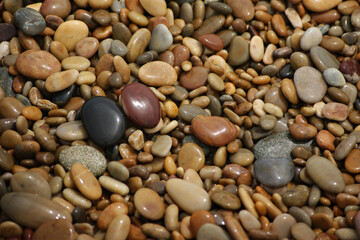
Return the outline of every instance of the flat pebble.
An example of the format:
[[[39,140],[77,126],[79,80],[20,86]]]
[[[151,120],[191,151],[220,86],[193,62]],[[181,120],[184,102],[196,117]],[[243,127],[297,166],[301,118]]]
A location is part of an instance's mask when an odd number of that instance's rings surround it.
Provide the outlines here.
[[[322,115],[327,119],[338,121],[343,121],[348,118],[349,113],[349,109],[345,104],[334,102],[333,102],[325,104],[322,110]]]
[[[96,176],[100,176],[105,171],[106,167],[106,160],[104,156],[96,149],[90,146],[82,146],[73,146],[62,150],[59,157],[59,161],[62,166],[68,171],[70,170],[71,166],[75,163],[79,163],[83,165],[89,169],[91,173]],[[88,157],[91,156],[91,158]]]
[[[200,87],[205,85],[208,78],[209,69],[206,68],[201,66],[196,66],[191,69],[191,70],[187,72],[183,72],[180,76],[179,81],[180,85],[187,89],[188,90],[193,90]]]
[[[221,117],[213,116],[209,117],[200,115],[193,119],[191,124],[194,135],[204,143],[211,146],[215,146],[219,147],[227,144],[235,138],[237,134],[237,131],[234,125],[230,121],[226,119]]]
[[[318,70],[322,72],[329,68],[334,68],[338,69],[340,64],[336,57],[330,53],[325,49],[319,46],[315,46],[310,49],[310,56],[313,63],[317,68]]]
[[[231,238],[221,227],[214,224],[208,223],[206,223],[200,227],[197,233],[197,240],[230,240]]]
[[[181,166],[185,171],[188,169],[193,169],[198,172],[204,165],[205,161],[205,156],[202,149],[196,144],[194,143],[185,143],[180,149],[177,160],[180,168]]]
[[[29,8],[21,8],[15,12],[14,15],[14,22],[15,24],[21,31],[30,36],[34,36],[44,31],[46,26],[46,24],[45,20],[41,14],[37,11],[33,9]]]
[[[142,188],[137,191],[134,196],[134,201],[135,207],[140,214],[146,218],[152,220],[157,220],[161,219],[164,215],[165,211],[165,206],[159,195],[154,191],[150,189],[146,188]]]
[[[139,70],[138,75],[141,81],[146,84],[152,86],[157,87],[167,85],[169,86],[174,84],[176,82],[177,78],[177,74],[174,68],[170,65],[164,62],[158,61],[154,61],[146,64],[142,66]]]
[[[306,30],[300,41],[300,47],[305,51],[309,51],[312,47],[317,46],[321,43],[322,38],[322,34],[318,27],[311,27]]]
[[[160,53],[166,50],[170,47],[173,42],[173,37],[167,27],[163,24],[158,24],[153,30],[151,35],[151,39],[149,44],[149,48],[150,50],[154,50]]]
[[[70,171],[70,175],[72,180],[79,191],[87,198],[91,200],[96,200],[100,198],[102,194],[102,190],[100,185],[98,181],[92,173],[83,165],[79,163],[74,163],[71,167]]]
[[[344,77],[342,73],[338,70],[335,68],[328,68],[323,72],[323,76],[327,84],[328,84],[331,86],[338,87],[342,87],[344,86],[346,82]]]
[[[10,180],[10,185],[13,192],[25,192],[34,194],[38,195],[47,199],[51,199],[51,190],[49,185],[47,181],[39,174],[35,172],[32,172],[29,171],[25,172],[21,172],[15,173],[11,179]]]
[[[307,174],[308,174],[312,181],[325,191],[332,193],[338,193],[342,191],[345,186],[344,180],[339,169],[327,159],[322,157],[317,156],[313,156],[307,160],[306,167]]]
[[[256,160],[254,164],[254,172],[257,180],[263,184],[270,187],[278,187],[283,186],[292,180],[294,173],[294,165],[290,159],[286,158],[281,158],[261,158]]]
[[[126,123],[125,116],[120,106],[113,101],[107,98],[99,96],[100,97],[94,97],[86,101],[81,110],[81,119],[88,135],[92,141],[96,144],[100,146],[110,146],[118,142],[123,136],[125,131],[125,127]],[[94,111],[95,108],[98,111]]]
[[[316,237],[315,233],[313,231],[309,226],[305,224],[300,222],[295,224],[291,227],[291,233],[293,237],[297,240],[314,240]]]
[[[241,203],[239,197],[238,197],[234,194],[228,192],[224,190],[215,190],[215,191],[211,193],[211,200],[222,208],[224,209],[231,210],[237,210],[241,207]]]
[[[317,69],[310,67],[306,66],[300,68],[295,71],[294,78],[294,82],[297,94],[300,99],[306,103],[314,103],[319,102],[323,98],[325,94],[327,89],[327,85],[323,79],[322,75]],[[310,74],[313,78],[307,78]]]
[[[4,195],[1,200],[1,204],[3,212],[11,219],[18,223],[24,226],[32,228],[37,228],[42,224],[51,220],[58,219],[63,219],[67,220],[71,222],[72,220],[71,214],[63,207],[59,204],[55,202],[45,198],[39,196],[34,194],[22,192],[12,192]]]
[[[282,199],[285,205],[289,207],[295,206],[296,207],[300,207],[306,204],[308,200],[309,195],[309,191],[306,185],[298,185],[292,189],[287,191],[283,194],[282,195]]]
[[[64,239],[75,240],[77,235],[75,231],[74,227],[70,221],[68,220],[63,219],[59,219],[57,220],[52,220],[44,223],[37,228],[32,237],[32,239],[37,240],[53,239],[56,240]]]
[[[78,20],[69,20],[59,25],[55,32],[54,39],[56,41],[62,42],[68,51],[72,51],[74,50],[77,43],[78,42],[83,39],[87,37],[88,37],[89,30],[87,25],[83,22]]]
[[[79,74],[78,70],[74,69],[70,69],[72,70],[68,70],[51,74],[46,80],[45,83],[45,87],[47,91],[52,92],[58,92],[63,90],[69,87],[76,82],[77,78],[78,78]]]
[[[151,149],[152,154],[159,157],[165,157],[169,152],[172,146],[172,140],[170,136],[166,135],[163,135],[158,137],[152,146]]]
[[[346,60],[341,63],[339,67],[339,69],[344,76],[347,81],[353,84],[355,84],[359,81],[360,71],[360,64],[354,59],[349,59],[351,60]]]
[[[83,140],[88,138],[88,136],[84,127],[83,126],[82,122],[78,120],[74,121],[68,122],[62,124],[57,127],[56,131],[56,135],[60,138],[67,141]]]
[[[242,37],[241,36],[237,36],[232,39],[230,46],[228,60],[229,64],[233,66],[237,66],[243,64],[249,60],[250,58],[250,49],[249,51],[250,46],[248,42]]]
[[[181,209],[190,214],[198,210],[210,210],[211,206],[211,200],[209,194],[203,189],[192,183],[179,179],[169,179],[166,184],[166,189],[169,195]],[[190,191],[192,194],[188,194]]]
[[[296,220],[289,214],[284,213],[286,214],[281,214],[277,216],[274,220],[272,224],[272,230],[278,233],[279,237],[279,239],[288,238],[291,236],[291,230],[292,226],[296,224]]]

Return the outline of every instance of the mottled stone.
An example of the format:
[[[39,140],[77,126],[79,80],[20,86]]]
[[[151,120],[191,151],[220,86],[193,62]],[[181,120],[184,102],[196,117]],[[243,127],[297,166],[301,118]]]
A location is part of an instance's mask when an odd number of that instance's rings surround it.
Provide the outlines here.
[[[44,31],[46,26],[46,24],[45,20],[41,14],[37,11],[31,8],[21,8],[15,12],[14,15],[14,22],[15,24],[21,31],[30,36],[34,36]]]

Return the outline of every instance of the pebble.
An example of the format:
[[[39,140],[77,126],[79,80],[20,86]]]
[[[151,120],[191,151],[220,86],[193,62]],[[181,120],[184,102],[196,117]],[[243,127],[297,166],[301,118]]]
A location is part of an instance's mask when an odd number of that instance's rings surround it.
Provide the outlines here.
[[[221,227],[214,224],[208,223],[206,223],[200,227],[197,233],[197,240],[230,240],[231,238]]]
[[[329,1],[323,0],[305,0],[303,3],[306,8],[311,11],[318,12],[323,12],[331,9],[338,5],[341,1],[342,0],[333,0]]]
[[[336,230],[335,235],[339,240],[354,240],[358,239],[358,236],[356,230],[352,228],[341,228]]]
[[[345,167],[348,172],[353,173],[355,174],[360,172],[360,167],[358,159],[359,159],[360,154],[360,150],[358,149],[352,149],[348,155],[347,156],[344,163]]]
[[[79,140],[83,140],[88,138],[88,136],[84,127],[83,126],[82,122],[78,120],[74,121],[68,122],[62,124],[57,127],[56,131],[56,135],[60,138],[66,141],[72,141]]]
[[[293,237],[297,240],[314,240],[316,237],[315,233],[313,231],[309,226],[304,223],[300,223],[302,222],[294,224],[291,228],[291,233]]]
[[[87,199],[92,200],[96,200],[100,198],[102,194],[102,190],[100,185],[99,183],[93,174],[83,165],[79,163],[74,163],[71,167],[70,171],[70,175],[73,182],[77,188]]]
[[[346,120],[349,114],[349,109],[345,104],[334,102],[333,102],[325,104],[322,110],[322,115],[327,119],[338,121],[342,121]]]
[[[254,17],[255,9],[254,11],[254,6],[251,0],[238,0],[240,1],[234,0],[227,0],[226,3],[232,8],[233,14],[236,18],[239,18],[245,21],[246,22],[250,20]]]
[[[14,22],[17,27],[24,33],[30,36],[34,36],[44,31],[46,26],[46,24],[45,20],[41,14],[37,11],[33,9],[29,8],[21,8],[15,12],[13,18],[14,16]]]
[[[170,32],[167,26],[163,24],[158,24],[153,30],[151,34],[151,39],[149,45],[149,49],[157,51],[159,53],[163,52],[169,48],[173,42],[173,37]]]
[[[324,71],[329,68],[334,68],[338,69],[340,64],[338,60],[335,57],[335,56],[330,53],[325,49],[319,46],[315,46],[310,49],[310,56],[313,63],[319,71],[323,72]]]
[[[190,143],[185,143],[180,149],[178,153],[177,161],[180,168],[181,166],[185,171],[188,169],[193,169],[198,172],[204,166],[205,160],[205,156],[202,149],[196,144],[194,143],[188,142]]]
[[[107,163],[105,157],[96,149],[90,146],[83,146],[80,145],[76,146],[72,146],[61,151],[59,158],[60,164],[66,169],[64,170],[70,171],[71,167],[74,163],[79,163],[85,166],[93,175],[97,177],[104,173]],[[88,157],[91,156],[91,158]]]
[[[120,214],[120,215],[114,218],[111,222],[106,232],[105,239],[110,240],[125,240],[129,234],[131,228],[131,224],[130,219],[127,215],[123,214]]]
[[[127,44],[128,52],[126,56],[127,60],[130,62],[135,62],[140,55],[142,54],[149,43],[151,39],[151,35],[150,31],[145,28],[141,28],[132,35]],[[120,27],[123,28],[127,26],[125,26]],[[122,33],[125,30],[121,30]]]
[[[215,191],[211,193],[211,200],[218,205],[223,209],[232,210],[238,210],[241,206],[240,199],[234,194],[228,192],[224,190],[215,190]]]
[[[239,148],[239,150],[235,153],[230,156],[230,162],[235,164],[239,164],[241,166],[246,167],[253,163],[254,159],[254,154],[249,150],[245,148]]]
[[[83,22],[78,20],[71,20],[61,23],[59,26],[56,30],[54,36],[54,40],[57,41],[61,42],[66,48],[69,52],[75,50],[76,44],[81,40],[87,37],[88,37],[89,30],[87,25]]]
[[[301,208],[292,206],[294,207],[290,207],[289,212],[289,214],[293,216],[297,221],[297,222],[301,222],[304,223],[310,227],[311,225],[311,221],[310,217],[306,212],[306,211]]]
[[[29,50],[20,54],[16,61],[15,66],[18,71],[24,76],[36,79],[40,79],[44,80],[48,78],[51,74],[56,73],[61,71],[61,64],[53,55],[48,52],[41,50]]]
[[[45,0],[42,4],[40,9],[40,13],[44,16],[53,15],[57,16],[61,18],[65,18],[70,14],[71,10],[71,4],[69,0]]]
[[[169,152],[172,146],[172,140],[170,136],[166,135],[161,135],[163,136],[159,136],[154,143],[151,148],[151,153],[156,156],[161,157],[165,157]]]
[[[153,1],[149,0],[140,0],[141,5],[147,12],[153,16],[161,16],[165,15],[166,11],[166,4],[165,0],[157,0]]]
[[[355,84],[359,81],[360,71],[360,64],[354,59],[349,59],[351,60],[346,60],[341,63],[339,67],[339,69],[347,81],[353,84]]]
[[[343,75],[338,69],[334,68],[328,68],[323,72],[323,76],[327,84],[331,86],[338,87],[342,87],[344,86],[346,82],[344,77]],[[340,68],[341,70],[341,67]]]
[[[210,70],[206,68],[201,66],[196,66],[191,69],[191,70],[187,72],[183,72],[180,76],[179,81],[180,85],[187,89],[188,90],[193,90],[205,85],[208,78],[209,71]]]
[[[230,47],[229,49],[228,62],[230,65],[235,66],[241,65],[250,60],[250,45],[244,38],[240,36],[235,36],[231,41]]]
[[[345,186],[345,183],[340,171],[335,165],[325,158],[317,156],[313,156],[307,160],[306,165],[306,171],[308,175],[314,183],[318,185],[322,190],[332,193],[338,193],[342,192]]]
[[[123,202],[115,202],[110,204],[99,214],[99,215],[97,219],[97,227],[102,230],[106,230],[114,219],[118,216],[123,215],[127,215],[128,213],[128,209],[127,205]]]
[[[291,181],[294,175],[294,165],[291,160],[292,159],[277,157],[278,158],[273,157],[271,158],[264,157],[257,159],[254,163],[254,172],[257,180],[263,184],[270,187],[280,187],[285,185]]]
[[[225,145],[234,140],[237,134],[237,131],[234,125],[227,119],[215,116],[205,116],[199,115],[192,120],[191,125],[192,130],[194,135],[201,141],[207,145],[220,147]]]
[[[130,120],[141,127],[148,128],[153,128],[159,123],[160,119],[160,107],[158,98],[155,95],[146,85],[139,83],[132,83],[125,86],[122,92],[121,97],[122,106],[126,115],[127,115]]]
[[[139,70],[138,75],[141,81],[146,84],[150,86],[156,87],[163,86],[169,86],[174,85],[177,79],[177,74],[174,68],[170,65],[164,62],[158,61],[155,61],[144,64]]]
[[[298,123],[294,123],[289,127],[290,133],[295,139],[300,140],[309,140],[313,139],[316,135],[317,133],[317,129],[313,125],[307,124]]]
[[[206,34],[199,36],[198,41],[206,47],[213,51],[219,51],[223,49],[224,45],[223,41],[218,35],[214,34]]]
[[[113,55],[116,56],[118,55],[122,57],[125,57],[128,51],[127,47],[124,43],[119,40],[113,40],[111,43],[111,45],[110,50]]]
[[[333,155],[335,160],[338,161],[342,160],[343,159],[350,153],[351,149],[353,149],[357,141],[355,136],[353,135],[349,135],[349,136],[340,142],[336,147],[335,151]]]
[[[166,228],[160,225],[151,223],[146,223],[141,226],[141,229],[145,235],[146,235],[152,238],[159,239],[168,239],[170,238],[170,234],[166,229]]]
[[[292,226],[296,224],[296,220],[289,214],[284,213],[277,216],[274,220],[272,224],[271,229],[277,233],[278,233],[279,239],[288,238],[292,237],[291,236],[291,230]]]
[[[124,135],[126,122],[124,114],[121,108],[113,101],[107,98],[98,96],[100,97],[94,97],[86,101],[82,107],[81,112],[81,119],[88,135],[92,141],[96,144],[100,146],[109,146],[113,145],[119,141]]]
[[[300,41],[300,47],[305,51],[309,51],[312,47],[317,46],[321,43],[322,39],[322,34],[318,27],[312,27],[310,28],[308,28],[303,35]]]
[[[58,92],[64,90],[69,87],[76,82],[77,78],[78,78],[79,74],[78,70],[74,69],[70,69],[72,70],[68,70],[51,74],[46,80],[45,83],[45,87],[47,91],[52,92]]]
[[[307,203],[309,195],[309,191],[306,185],[298,185],[292,189],[287,191],[283,194],[282,195],[282,200],[286,206],[291,207],[296,206],[294,207],[299,207],[303,206]]]
[[[334,142],[335,140],[335,136],[330,133],[330,132],[326,130],[322,130],[318,132],[316,136],[316,142],[320,148],[326,149],[332,152],[335,150]]]
[[[72,222],[71,214],[63,207],[57,203],[53,201],[47,199],[34,194],[22,192],[12,192],[4,195],[1,200],[1,204],[3,212],[11,219],[17,223],[26,227],[34,228],[38,227],[44,223],[56,219],[64,219]]]
[[[52,220],[44,223],[37,228],[32,237],[33,240],[40,240],[51,239],[58,240],[62,239],[75,240],[77,235],[75,231],[74,227],[70,221],[69,220],[61,219],[55,219],[57,220]]]
[[[211,200],[209,194],[203,189],[192,183],[179,179],[171,179],[166,182],[166,189],[168,193],[171,198],[181,209],[190,214],[198,210],[204,210],[208,211],[211,207]],[[192,194],[188,194],[190,191]]]
[[[48,183],[42,176],[35,172],[25,171],[27,172],[21,172],[15,173],[11,179],[10,180],[10,186],[13,192],[25,192],[34,194],[42,197],[47,199],[51,199],[51,191],[50,187]]]
[[[260,117],[260,125],[262,129],[266,130],[270,130],[274,129],[276,125],[277,119],[276,117],[272,115],[267,114]]]
[[[77,55],[80,56],[87,58],[91,58],[97,51],[99,47],[99,40],[93,37],[85,37],[77,42],[75,45],[75,49],[74,49]]]
[[[320,101],[325,95],[327,89],[327,85],[323,79],[322,75],[317,69],[308,66],[304,66],[296,70],[294,76],[294,82],[296,90],[298,96],[303,102],[308,103],[315,103]],[[312,79],[308,78],[308,76],[312,76]]]
[[[264,44],[262,38],[258,36],[255,36],[251,39],[250,44],[250,55],[253,61],[255,62],[259,62],[263,59],[264,55]]]
[[[165,211],[165,206],[159,195],[154,191],[150,189],[146,188],[142,188],[137,191],[136,192],[134,196],[134,204],[137,211],[144,217],[151,220],[158,220],[162,218],[163,218]]]

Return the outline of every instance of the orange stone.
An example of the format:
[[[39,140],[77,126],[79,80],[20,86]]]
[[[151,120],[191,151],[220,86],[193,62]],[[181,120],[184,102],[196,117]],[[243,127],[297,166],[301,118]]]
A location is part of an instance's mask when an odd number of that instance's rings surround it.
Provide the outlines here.
[[[358,174],[356,173],[360,173],[360,149],[352,149],[348,156],[346,157],[345,162],[345,167],[348,172]]]
[[[205,224],[208,223],[215,224],[215,220],[211,213],[207,211],[203,210],[197,210],[191,215],[190,222],[190,226],[193,236],[197,236],[197,233],[200,227]]]
[[[316,143],[323,149],[324,149],[328,150],[332,152],[335,151],[334,141],[335,139],[334,135],[329,132],[330,131],[324,130],[322,130],[318,132],[316,136]]]
[[[26,119],[30,120],[35,121],[42,119],[42,113],[40,109],[34,106],[27,106],[22,109],[22,114]]]

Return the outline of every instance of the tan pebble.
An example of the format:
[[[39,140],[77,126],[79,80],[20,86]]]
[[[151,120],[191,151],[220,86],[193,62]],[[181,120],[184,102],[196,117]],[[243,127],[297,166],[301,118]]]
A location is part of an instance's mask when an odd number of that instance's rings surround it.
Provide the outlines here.
[[[78,192],[70,188],[65,188],[62,193],[65,199],[69,201],[72,204],[76,206],[78,206],[85,209],[89,209],[91,207],[92,203]]]
[[[259,62],[263,59],[264,55],[264,44],[262,38],[258,36],[255,36],[251,39],[250,44],[250,55],[253,61],[258,62]]]
[[[346,105],[341,103],[332,102],[325,104],[325,105],[322,110],[322,115],[326,118],[332,120],[340,121],[344,121],[347,117],[349,114],[349,109]]]
[[[74,69],[78,71],[83,71],[87,70],[90,66],[90,62],[87,58],[79,56],[70,56],[72,57],[68,57],[62,60],[61,64],[63,68],[63,69],[67,70]]]
[[[115,70],[121,74],[122,80],[124,83],[128,83],[130,81],[130,77],[131,73],[130,72],[130,68],[129,66],[124,59],[120,56],[114,56],[113,60],[114,64]]]
[[[178,218],[179,212],[179,208],[174,204],[170,204],[166,209],[164,219],[164,223],[166,228],[170,231],[174,231],[178,229],[179,227],[179,222]]]
[[[42,113],[40,109],[34,106],[27,106],[23,108],[21,113],[25,118],[29,120],[36,121],[42,119]]]
[[[91,58],[97,51],[99,46],[99,40],[93,37],[87,37],[78,41],[75,46],[75,49],[74,49],[77,55],[80,56],[87,58]]]
[[[91,7],[95,9],[106,9],[110,7],[114,1],[115,0],[104,0],[100,1],[96,0],[89,0],[88,2],[90,6]]]
[[[4,238],[19,237],[21,237],[23,232],[23,229],[17,223],[10,221],[5,221],[0,224],[0,236]]]
[[[187,37],[185,37],[182,42],[184,46],[188,47],[192,55],[200,57],[203,51],[203,48],[201,43],[197,40],[193,38]]]
[[[188,169],[187,169],[183,175],[183,180],[187,181],[196,185],[200,187],[201,188],[205,187],[204,186],[203,182],[201,178],[197,172],[194,169],[190,168]]]
[[[166,12],[166,8],[167,8],[165,0],[140,0],[140,2],[142,6],[147,12],[153,16],[164,16]]]
[[[127,215],[128,213],[128,206],[123,202],[114,202],[116,203],[112,203],[103,210],[100,214],[97,219],[97,225],[100,230],[106,230],[109,226],[113,219],[120,215]]]
[[[255,99],[253,103],[253,109],[256,114],[260,117],[266,115],[266,113],[264,109],[265,102],[264,104],[263,100],[259,99]]]
[[[276,45],[272,44],[269,44],[266,48],[263,58],[263,62],[267,65],[268,65],[272,64],[274,60],[273,57],[273,52],[277,49]]]
[[[59,25],[54,35],[54,40],[63,43],[67,50],[72,52],[75,48],[77,42],[87,37],[88,37],[89,30],[87,26],[84,22],[77,20],[69,20]]]
[[[337,6],[343,0],[329,0],[331,1],[325,0],[304,0],[303,3],[304,7],[311,11],[318,12],[323,12],[331,9]]]
[[[283,116],[283,112],[279,106],[278,108],[278,106],[271,103],[265,103],[263,109],[268,113],[273,115],[277,117],[281,117]]]
[[[106,240],[126,240],[128,236],[130,229],[131,222],[129,217],[127,215],[121,214],[120,214],[112,220],[106,232],[105,239]]]
[[[32,239],[36,240],[47,239],[52,239],[57,240],[64,239],[75,240],[76,238],[77,233],[75,231],[74,227],[70,221],[62,219],[56,219],[44,223],[40,226],[37,228],[32,237]]]
[[[77,85],[81,85],[84,84],[89,85],[93,84],[96,80],[96,78],[95,74],[89,71],[81,71],[79,74],[77,80],[76,78],[76,83]]]
[[[306,124],[295,123],[291,125],[289,129],[291,134],[295,139],[300,140],[307,140],[311,139],[316,136],[317,132],[317,130],[313,125],[307,124]]]
[[[101,176],[99,179],[100,185],[109,191],[121,195],[125,195],[129,193],[129,189],[127,185],[123,183],[108,176]]]
[[[136,24],[136,25],[144,27],[145,26],[147,26],[149,21],[148,20],[144,15],[138,12],[134,11],[130,11],[128,14],[128,16],[129,20]]]
[[[134,203],[137,210],[143,216],[148,219],[153,220],[158,220],[162,218],[163,218],[165,211],[165,206],[159,195],[153,190],[147,188],[144,188],[137,190],[134,196]]]
[[[142,149],[144,146],[144,136],[142,131],[141,130],[137,130],[129,136],[128,141],[131,146],[136,150],[138,151]]]
[[[98,181],[92,173],[84,166],[78,163],[76,163],[72,165],[70,172],[71,177],[79,191],[86,197],[91,200],[96,200],[100,198],[102,194],[102,190],[100,185]]]
[[[141,230],[148,236],[152,238],[159,239],[168,239],[170,238],[170,234],[166,229],[166,228],[160,225],[151,223],[146,223],[141,226]]]
[[[286,78],[282,80],[281,85],[281,90],[284,95],[289,102],[293,104],[297,104],[299,100],[298,99],[294,83],[293,82],[291,79]]]
[[[50,49],[49,49],[52,54],[60,61],[61,61],[65,58],[69,56],[68,50],[66,48],[61,42],[57,41],[52,41],[50,45]]]
[[[146,64],[142,66],[139,70],[138,76],[142,82],[148,85],[156,87],[167,85],[172,85],[176,82],[177,78],[177,74],[174,68],[170,65],[164,62],[158,61],[154,61]]]
[[[179,228],[181,235],[185,237],[183,238],[189,239],[193,239],[194,237],[192,233],[190,225],[190,221],[191,217],[189,216],[187,216],[183,218],[180,223]]]
[[[142,54],[149,43],[151,39],[151,34],[149,30],[145,28],[141,28],[133,34],[127,45],[128,51],[127,55],[126,57],[129,62],[135,62],[140,55]]]
[[[70,69],[72,70],[68,70],[56,73],[51,74],[46,80],[45,83],[45,87],[47,91],[52,92],[57,92],[65,89],[75,83],[79,75],[78,71],[74,69]]]

